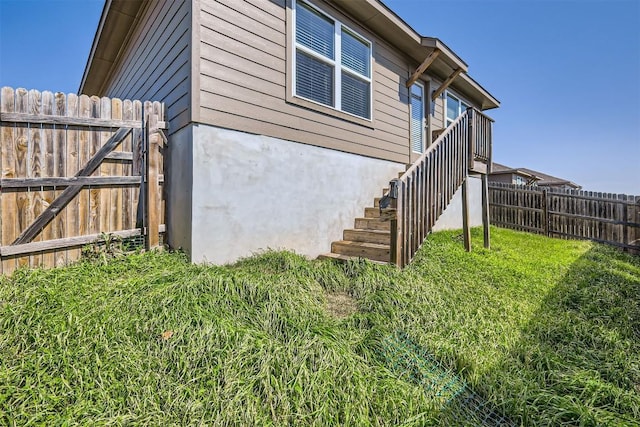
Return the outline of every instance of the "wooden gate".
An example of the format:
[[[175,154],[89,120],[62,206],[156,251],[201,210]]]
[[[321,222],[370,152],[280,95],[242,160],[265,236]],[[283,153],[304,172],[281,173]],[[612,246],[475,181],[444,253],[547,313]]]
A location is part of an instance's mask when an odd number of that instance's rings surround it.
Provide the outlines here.
[[[99,240],[107,234],[128,238],[142,236],[147,248],[158,247],[164,227],[163,177],[164,105],[158,102],[146,102],[73,95],[3,87],[0,99],[0,162],[2,174],[0,181],[0,253],[2,273],[9,274],[20,266],[49,267],[64,265],[79,258],[82,246]]]

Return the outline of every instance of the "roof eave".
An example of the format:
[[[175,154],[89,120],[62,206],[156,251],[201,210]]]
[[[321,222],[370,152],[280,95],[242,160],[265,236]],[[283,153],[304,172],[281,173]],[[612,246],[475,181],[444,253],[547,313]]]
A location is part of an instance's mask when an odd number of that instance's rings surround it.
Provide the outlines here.
[[[100,19],[78,91],[79,94],[102,95],[101,92],[121,53],[136,26],[136,22],[143,5],[147,0],[106,0]]]
[[[422,36],[380,0],[328,0],[373,30],[390,43],[420,64],[437,48],[441,53],[435,61],[432,67],[441,70],[435,76],[444,80],[460,67],[464,71],[455,78],[451,85],[464,95],[476,102],[480,109],[485,110],[499,107],[499,101],[467,74],[468,66],[457,54],[438,38]]]
[[[441,40],[437,38],[429,37],[422,37],[420,44],[425,47],[432,49],[439,49],[443,53],[450,63],[449,65],[453,68],[462,68],[465,73],[468,71],[468,65],[454,52],[445,44]]]

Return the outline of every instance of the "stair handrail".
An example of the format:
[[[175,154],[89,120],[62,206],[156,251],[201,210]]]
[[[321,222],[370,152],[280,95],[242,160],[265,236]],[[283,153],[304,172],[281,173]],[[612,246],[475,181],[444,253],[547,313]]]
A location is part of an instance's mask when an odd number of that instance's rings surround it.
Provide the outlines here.
[[[409,263],[432,229],[436,221],[449,203],[455,192],[474,169],[476,160],[488,164],[484,173],[489,171],[491,160],[491,127],[493,120],[471,106],[451,124],[400,177],[391,181],[389,185],[390,209],[394,212],[391,216],[391,233],[390,262],[402,268]]]

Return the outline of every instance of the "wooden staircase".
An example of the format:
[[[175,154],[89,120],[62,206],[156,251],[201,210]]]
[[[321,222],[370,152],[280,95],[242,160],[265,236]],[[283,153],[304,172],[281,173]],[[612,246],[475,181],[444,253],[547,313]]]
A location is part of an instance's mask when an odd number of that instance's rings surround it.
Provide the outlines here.
[[[365,258],[378,263],[390,263],[403,267],[409,263],[426,238],[431,232],[437,220],[449,204],[458,188],[462,187],[462,209],[465,249],[471,250],[469,225],[468,178],[470,174],[481,175],[483,186],[483,224],[485,233],[485,247],[489,247],[488,223],[487,175],[490,171],[492,142],[491,119],[477,110],[470,108],[456,119],[433,143],[414,164],[408,166],[406,171],[399,174],[398,179],[391,180],[389,189],[383,189],[382,198],[375,198],[373,206],[364,208],[364,217],[355,219],[354,228],[343,230],[343,239],[332,243],[330,253],[319,257],[344,261],[353,258]],[[384,210],[380,209],[380,200],[384,201]]]
[[[318,258],[332,259],[344,261],[353,258],[365,258],[377,263],[387,264],[390,258],[391,222],[380,217],[379,203],[382,198],[375,198],[373,206],[364,208],[364,217],[355,218],[354,224],[354,228],[343,230],[343,240],[333,242],[331,246],[331,253],[322,255]],[[384,188],[383,195],[385,195],[388,190]]]

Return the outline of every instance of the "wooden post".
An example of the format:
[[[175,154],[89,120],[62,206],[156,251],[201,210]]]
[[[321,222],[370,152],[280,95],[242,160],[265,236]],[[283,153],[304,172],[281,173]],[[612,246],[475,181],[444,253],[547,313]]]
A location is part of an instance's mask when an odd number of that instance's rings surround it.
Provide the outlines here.
[[[390,181],[389,194],[391,197],[391,206],[394,211],[390,223],[391,240],[390,241],[390,262],[401,268],[403,267],[402,257],[403,249],[402,241],[403,237],[402,228],[402,218],[398,219],[402,214],[402,208],[403,210],[401,195],[403,190],[401,181],[397,180]]]
[[[484,247],[488,249],[490,248],[490,232],[489,225],[490,227],[489,208],[488,183],[488,175],[483,173],[481,177],[482,183],[482,210],[483,232]]]
[[[476,141],[475,122],[475,113],[474,109],[470,108],[467,110],[468,130],[468,169],[473,170],[474,166],[474,162],[475,154],[474,156]]]
[[[151,103],[145,103],[145,108],[148,120],[148,124],[149,134],[147,138],[147,166],[146,174],[147,178],[145,195],[146,199],[145,208],[146,206],[146,248],[151,249],[159,246],[159,226],[160,210],[158,173],[160,161],[160,139],[158,126],[159,116],[153,113]]]
[[[469,212],[468,189],[468,175],[464,174],[466,175],[462,183],[462,201],[463,227],[464,245],[467,252],[471,251],[471,240],[469,222]]]
[[[627,199],[629,203],[634,203],[627,206],[630,211],[628,216],[634,223],[629,232],[630,236],[629,240],[631,245],[638,247],[640,246],[640,196],[635,197],[631,196]],[[640,249],[630,248],[629,252],[633,254],[640,255]]]
[[[542,230],[545,236],[549,237],[550,235],[549,225],[548,206],[548,197],[547,190],[543,188],[542,193]]]

